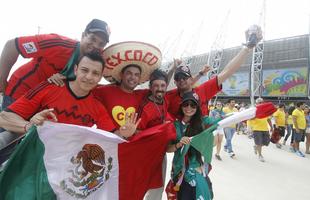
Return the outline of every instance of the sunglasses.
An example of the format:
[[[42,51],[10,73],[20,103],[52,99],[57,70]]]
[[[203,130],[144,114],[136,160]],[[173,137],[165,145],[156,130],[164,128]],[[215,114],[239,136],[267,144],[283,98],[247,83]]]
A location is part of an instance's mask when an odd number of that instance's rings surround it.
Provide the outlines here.
[[[196,104],[192,102],[184,102],[182,105],[182,107],[186,107],[190,106],[191,108],[196,109],[197,108],[197,104]]]
[[[185,81],[189,79],[189,77],[183,74],[179,74],[181,75],[177,75],[174,79],[176,81],[180,81],[181,80]]]

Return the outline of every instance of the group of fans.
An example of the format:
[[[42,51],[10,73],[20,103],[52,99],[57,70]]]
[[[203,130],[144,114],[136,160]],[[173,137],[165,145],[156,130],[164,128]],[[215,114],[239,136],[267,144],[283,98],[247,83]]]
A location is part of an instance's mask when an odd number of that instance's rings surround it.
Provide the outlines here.
[[[287,106],[281,102],[277,106],[277,111],[267,118],[261,119],[253,119],[234,124],[230,127],[224,128],[224,133],[226,141],[224,147],[224,151],[228,152],[231,157],[236,156],[232,149],[232,145],[231,141],[235,133],[248,135],[250,139],[254,138],[254,151],[260,161],[264,162],[265,160],[262,154],[262,146],[268,146],[270,142],[274,143],[276,147],[281,149],[284,144],[285,146],[290,136],[290,151],[301,157],[305,157],[305,154],[310,154],[309,148],[310,144],[310,124],[309,107],[303,102],[297,102]],[[216,101],[210,108],[210,116],[217,118],[224,118],[228,116],[232,113],[239,112],[247,108],[247,106],[243,103],[236,104],[235,99],[228,99],[224,105],[221,101]],[[216,135],[215,140],[216,149],[215,158],[221,161],[220,153],[223,136],[221,135]],[[305,152],[302,152],[299,147],[299,143],[305,142]],[[257,98],[256,101],[257,106],[265,101],[261,98]]]
[[[208,66],[201,70],[196,77],[192,76],[189,66],[176,59],[172,65],[171,70],[168,74],[158,69],[161,64],[161,55],[157,48],[150,44],[139,42],[124,42],[112,45],[103,50],[109,41],[110,32],[107,23],[94,18],[87,26],[84,31],[80,42],[55,34],[49,34],[23,37],[19,37],[8,41],[3,50],[0,61],[0,91],[5,93],[0,116],[1,138],[6,137],[12,139],[2,149],[0,157],[1,164],[8,158],[18,142],[33,125],[41,125],[47,120],[90,127],[94,125],[98,128],[112,132],[129,140],[140,131],[165,123],[174,122],[176,133],[174,139],[169,138],[163,157],[162,171],[165,173],[166,160],[164,158],[165,152],[174,152],[174,156],[171,182],[172,190],[167,191],[169,199],[213,199],[211,183],[207,175],[210,168],[210,163],[205,163],[202,154],[191,146],[184,155],[183,146],[189,144],[192,137],[202,132],[205,128],[203,118],[210,115],[219,118],[225,117],[221,113],[215,114],[216,108],[209,113],[208,101],[221,90],[223,82],[233,74],[241,65],[255,46],[262,39],[261,28],[257,27],[246,32],[246,44],[218,75],[197,87],[193,88],[195,80],[206,74]],[[224,149],[233,157],[235,156],[231,141],[235,131],[235,126],[225,128],[226,143]],[[256,130],[252,124],[256,148],[261,157],[261,146],[266,144],[266,137],[258,133],[266,130]],[[8,75],[20,54],[26,58],[32,58],[31,61],[18,68],[7,81]],[[145,199],[162,199],[163,187],[157,188],[149,188]],[[295,126],[294,141],[300,141],[304,128],[297,118]],[[235,112],[234,100],[230,100],[228,106],[222,110],[226,115]],[[169,91],[165,91],[173,74],[177,88]],[[149,89],[135,89],[138,85],[149,80]],[[108,85],[98,85],[102,77],[112,82]],[[216,159],[221,159],[219,155],[220,146],[217,146]],[[218,135],[215,140],[220,144],[222,136]],[[299,153],[297,142],[293,148]],[[293,116],[301,113],[294,112]]]

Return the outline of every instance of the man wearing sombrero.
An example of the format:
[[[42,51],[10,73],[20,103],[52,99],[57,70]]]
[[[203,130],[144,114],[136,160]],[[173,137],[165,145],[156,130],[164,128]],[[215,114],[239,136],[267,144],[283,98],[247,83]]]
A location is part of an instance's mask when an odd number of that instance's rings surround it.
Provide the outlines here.
[[[103,103],[114,120],[115,126],[122,126],[125,122],[125,113],[133,113],[137,111],[142,100],[147,94],[149,90],[145,89],[134,90],[136,86],[144,82],[148,81],[150,75],[155,69],[160,68],[162,56],[160,50],[154,46],[146,43],[138,42],[122,42],[110,46],[104,50],[103,55],[104,59],[106,62],[106,67],[104,71],[104,76],[106,79],[116,83],[108,85],[103,85],[96,88],[94,92],[95,96]]]

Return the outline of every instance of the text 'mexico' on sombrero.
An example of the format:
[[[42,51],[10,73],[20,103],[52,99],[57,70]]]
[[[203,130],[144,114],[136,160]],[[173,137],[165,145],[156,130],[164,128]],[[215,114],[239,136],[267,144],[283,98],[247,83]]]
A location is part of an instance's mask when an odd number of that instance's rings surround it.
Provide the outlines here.
[[[151,73],[156,69],[160,67],[162,59],[162,55],[160,50],[156,47],[150,44],[142,42],[132,41],[125,41],[127,42],[122,42],[114,44],[106,48],[103,52],[103,56],[105,63],[105,67],[103,75],[105,79],[111,82],[115,82],[115,80],[120,82],[121,76],[121,72],[123,68],[130,64],[134,64],[140,66],[141,70],[141,76],[140,83],[148,81]]]

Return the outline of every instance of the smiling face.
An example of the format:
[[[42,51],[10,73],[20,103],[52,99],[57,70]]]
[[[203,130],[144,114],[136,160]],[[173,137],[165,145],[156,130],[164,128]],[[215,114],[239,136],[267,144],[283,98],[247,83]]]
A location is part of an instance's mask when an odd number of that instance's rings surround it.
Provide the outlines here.
[[[81,53],[84,54],[89,53],[95,51],[101,51],[106,46],[108,42],[104,39],[103,33],[98,32],[90,33],[91,32],[87,33],[84,32],[82,36],[82,38],[80,44]]]
[[[189,100],[187,101],[186,101],[181,104],[181,108],[184,115],[184,116],[189,117],[191,117],[196,113],[197,109],[197,105],[194,101],[190,100]]]
[[[77,94],[82,95],[87,95],[93,88],[97,86],[102,77],[103,70],[103,66],[101,62],[92,60],[88,57],[84,56],[80,61],[78,65],[78,66],[75,67],[75,71],[76,79],[74,82],[74,91],[77,91]]]
[[[138,84],[139,84],[141,77],[141,72],[139,68],[134,66],[128,66],[130,67],[126,67],[121,73],[121,87],[126,90],[129,91],[133,91]]]
[[[150,86],[150,89],[152,93],[152,95],[157,101],[162,102],[166,91],[167,89],[167,85],[166,81],[162,80],[158,79],[160,80],[153,80]]]
[[[180,73],[176,75],[174,81],[175,79],[175,83],[179,91],[184,92],[190,91],[192,88],[192,77],[187,76],[181,73]]]

